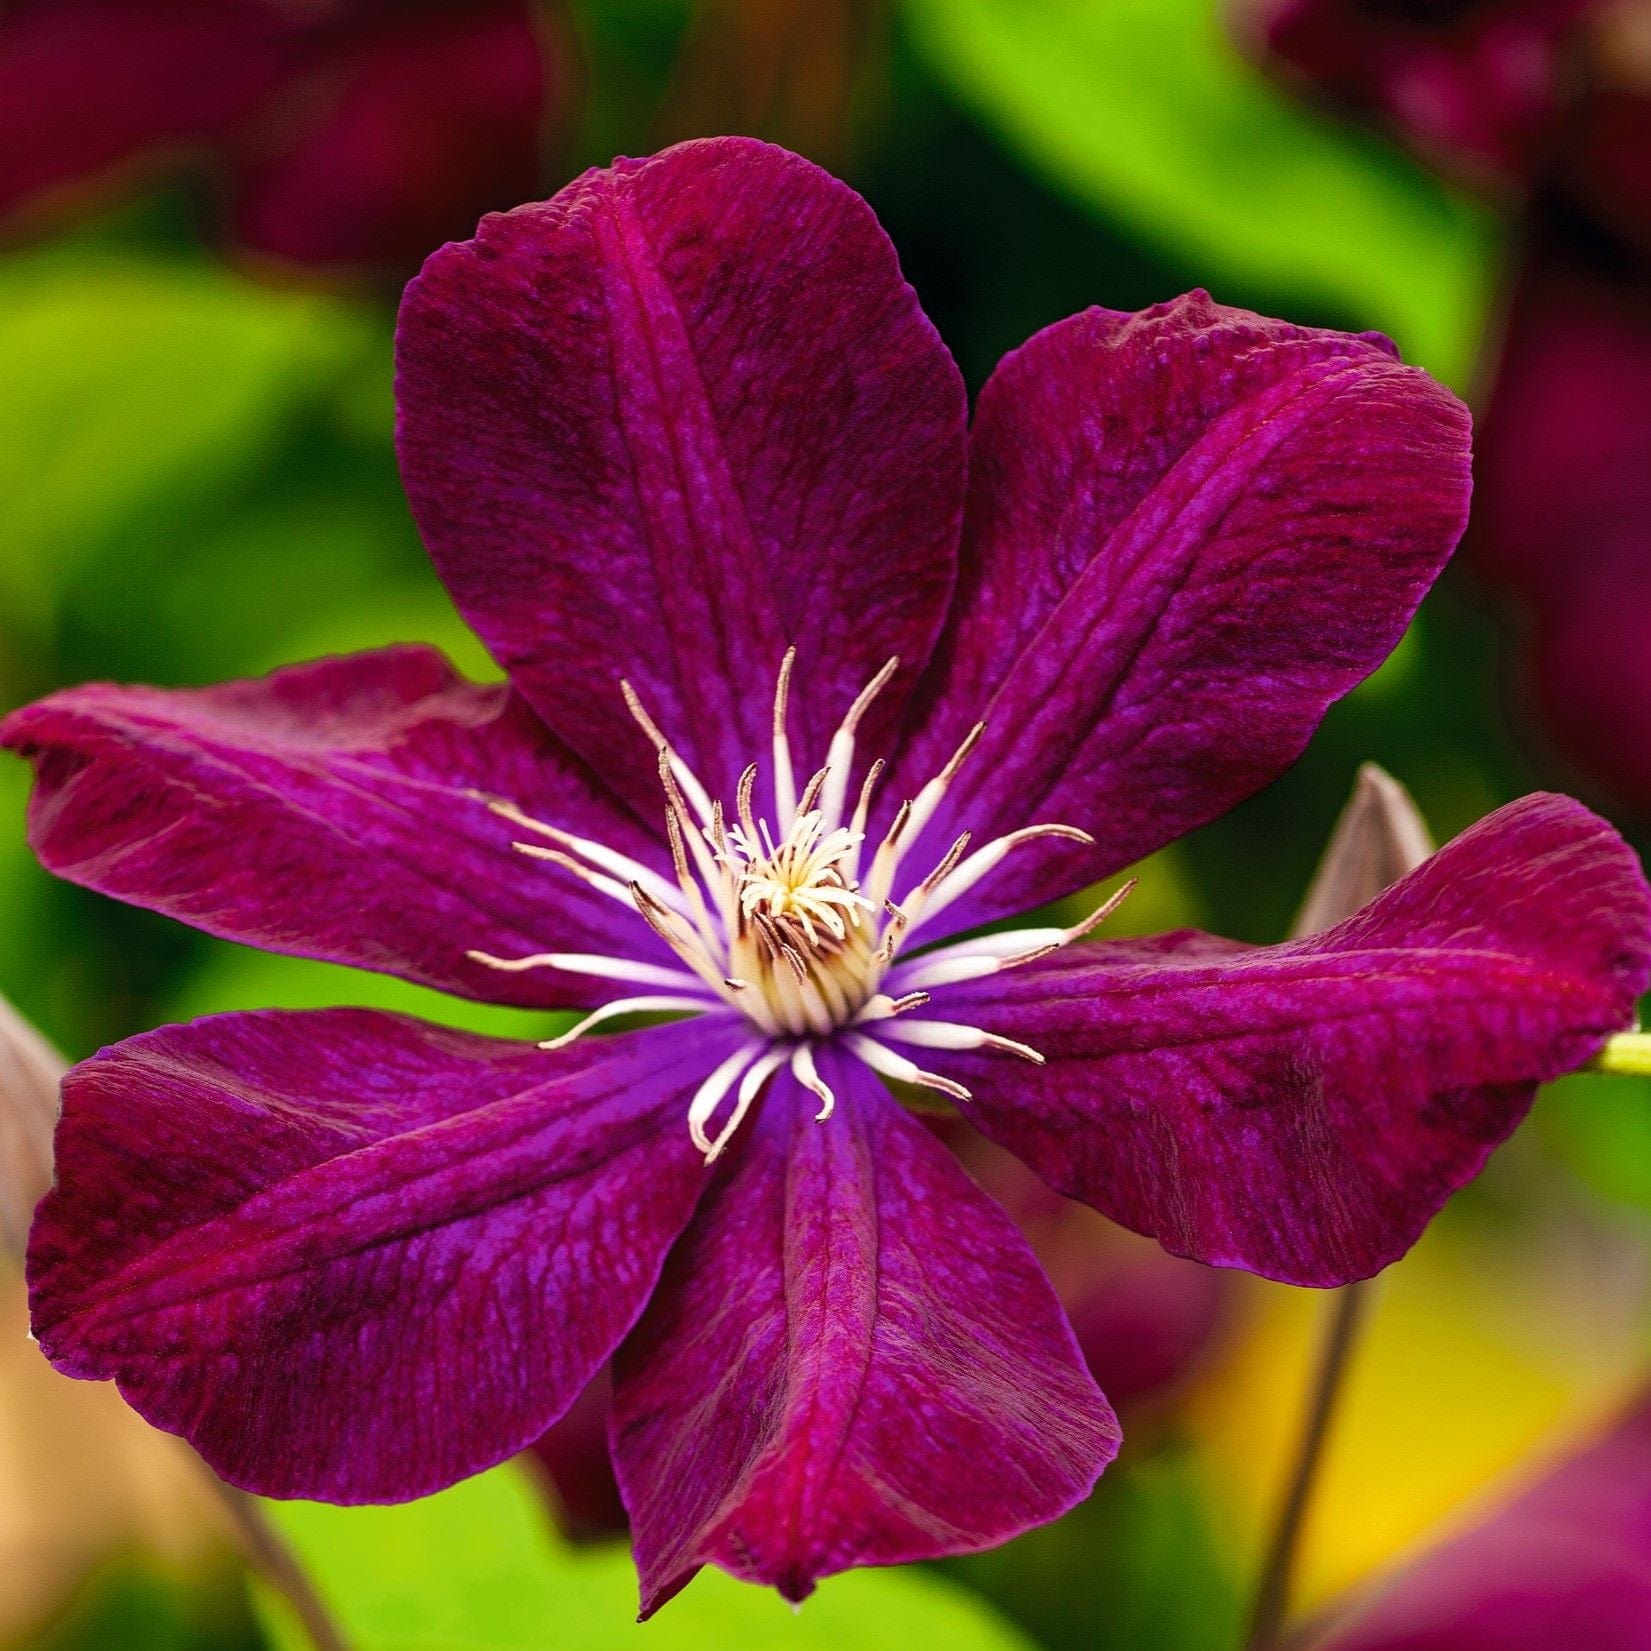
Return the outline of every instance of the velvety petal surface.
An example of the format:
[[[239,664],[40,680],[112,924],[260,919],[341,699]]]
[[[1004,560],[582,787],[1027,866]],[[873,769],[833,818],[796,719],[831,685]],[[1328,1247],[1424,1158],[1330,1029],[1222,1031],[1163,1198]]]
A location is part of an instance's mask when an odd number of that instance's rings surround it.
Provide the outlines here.
[[[926,723],[905,751],[890,791],[905,796],[939,767],[972,721],[988,726],[929,831],[935,849],[910,860],[919,876],[962,827],[986,838],[1033,822],[1064,821],[1095,836],[1092,852],[1063,843],[1025,847],[947,916],[953,929],[1026,907],[1114,871],[1248,797],[1297,758],[1329,705],[1375,668],[1392,648],[1459,537],[1468,507],[1469,414],[1444,388],[1398,361],[1385,340],[1293,326],[1214,304],[1199,293],[1132,315],[1092,309],[1049,328],[1004,360],[982,394],[973,427],[968,512],[958,605],[921,694]]]
[[[615,1464],[631,1518],[645,1614],[657,1608],[708,1562],[801,1600],[820,1578],[858,1564],[888,1564],[978,1549],[1057,1516],[1085,1495],[1118,1446],[1116,1420],[1088,1373],[1048,1284],[1009,1218],[970,1182],[943,1147],[858,1064],[828,1051],[820,1069],[839,1097],[834,1117],[817,1123],[818,1102],[786,1075],[776,1080],[671,1258],[652,1306],[615,1361]]]
[[[1396,1259],[1525,1114],[1537,1084],[1583,1065],[1609,1034],[1627,1027],[1651,973],[1651,899],[1634,855],[1610,827],[1570,800],[1539,794],[1492,814],[1346,922],[1288,945],[1253,949],[1199,935],[1082,946],[980,983],[936,990],[927,1014],[1008,1034],[1042,1051],[1050,1064],[1036,1073],[1000,1056],[948,1054],[944,1071],[974,1091],[964,1114],[1052,1184],[1184,1255],[1301,1284],[1331,1286],[1371,1274]]]
[[[260,1493],[344,1502],[399,1500],[429,1493],[523,1448],[574,1400],[634,1320],[706,1180],[685,1123],[694,1084],[734,1047],[727,1021],[683,1023],[548,1052],[360,1009],[227,1015],[146,1034],[105,1051],[69,1073],[57,1141],[57,1187],[40,1205],[28,1260],[34,1331],[47,1358],[73,1377],[117,1380],[125,1397],[153,1424],[185,1436],[224,1478]]]
[[[31,842],[44,865],[59,876],[250,945],[379,970],[485,1001],[537,1005],[591,1002],[616,994],[610,983],[543,970],[504,974],[469,960],[470,948],[511,958],[560,949],[672,960],[636,915],[557,866],[517,854],[511,841],[533,836],[490,811],[479,794],[502,797],[531,815],[658,863],[663,852],[506,687],[467,683],[433,649],[402,647],[287,668],[268,677],[193,691],[85,685],[17,711],[0,726],[0,742],[29,758],[38,773],[29,816]]]
[[[128,169],[215,139],[256,105],[278,80],[285,60],[286,31],[274,7],[248,0],[15,0],[0,12],[0,218],[42,207],[59,191],[86,191],[116,169]]]
[[[480,4],[352,8],[364,17],[319,18],[295,47],[293,65],[275,96],[233,137],[234,232],[237,242],[278,259],[312,265],[372,266],[409,272],[443,241],[472,233],[481,215],[534,197],[539,191],[541,131],[571,93],[572,72],[547,19],[543,43],[529,5],[488,1]]]
[[[741,767],[767,750],[775,675],[787,644],[799,646],[791,726],[805,763],[822,761],[829,734],[859,688],[897,652],[912,672],[926,659],[952,585],[964,466],[964,395],[956,369],[901,276],[892,247],[861,198],[807,161],[751,139],[690,141],[654,157],[584,174],[550,201],[484,220],[475,240],[439,251],[406,293],[398,330],[399,449],[406,488],[429,550],[458,604],[547,723],[635,800],[657,807],[653,757],[618,692],[625,676],[713,791],[730,795]],[[864,748],[875,752],[901,697],[896,683],[876,706]]]
[[[1311,1642],[1317,1651],[1640,1651],[1651,1642],[1651,1401],[1642,1398],[1619,1424],[1511,1501],[1485,1522],[1441,1547],[1392,1579],[1332,1632]]]

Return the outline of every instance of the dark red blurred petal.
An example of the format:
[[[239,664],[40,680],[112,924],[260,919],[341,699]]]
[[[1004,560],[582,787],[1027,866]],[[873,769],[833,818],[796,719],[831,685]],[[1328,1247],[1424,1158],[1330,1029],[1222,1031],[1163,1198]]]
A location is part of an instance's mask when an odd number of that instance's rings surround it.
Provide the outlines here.
[[[168,154],[214,142],[269,94],[285,64],[289,29],[275,9],[257,0],[22,0],[0,9],[0,220],[47,205],[58,191],[86,192],[112,171],[161,160]]]
[[[624,1531],[628,1523],[611,1462],[608,1432],[612,1405],[611,1368],[604,1367],[557,1422],[529,1448],[552,1486],[552,1512],[565,1536],[573,1540],[592,1540]]]
[[[1645,1651],[1651,1644],[1651,1400],[1641,1399],[1621,1423],[1479,1525],[1401,1572],[1327,1635],[1312,1641],[1313,1651]]]
[[[1471,556],[1480,573],[1523,599],[1528,609],[1538,707],[1563,755],[1622,802],[1651,815],[1651,651],[1645,643],[1651,618],[1651,264],[1550,203],[1536,227],[1517,287],[1481,438]]]
[[[1237,13],[1237,29],[1316,92],[1350,111],[1382,120],[1440,166],[1475,182],[1523,183],[1554,146],[1570,93],[1573,24],[1591,0],[1260,0]]]
[[[1055,1289],[1093,1376],[1111,1401],[1120,1407],[1161,1395],[1189,1373],[1214,1340],[1229,1303],[1231,1278],[1222,1271],[1170,1255],[1158,1245],[1125,1230],[1084,1205],[1055,1193],[1017,1158],[957,1121],[936,1127],[977,1182],[1015,1220]]]
[[[368,17],[318,25],[303,39],[278,93],[235,136],[233,232],[237,241],[257,252],[301,264],[390,266],[410,272],[443,242],[471,234],[484,212],[509,208],[540,193],[542,131],[548,116],[568,97],[571,78],[564,42],[539,28],[532,7],[521,3],[453,5],[409,4],[398,9],[368,8]]]

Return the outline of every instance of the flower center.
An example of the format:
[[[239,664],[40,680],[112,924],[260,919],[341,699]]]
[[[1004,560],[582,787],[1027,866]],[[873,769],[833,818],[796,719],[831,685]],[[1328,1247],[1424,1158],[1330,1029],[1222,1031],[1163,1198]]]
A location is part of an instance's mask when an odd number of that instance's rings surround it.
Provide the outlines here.
[[[798,794],[786,727],[794,649],[782,663],[775,694],[771,770],[774,819],[757,817],[754,802],[760,767],[752,762],[739,778],[731,814],[668,743],[629,684],[621,684],[629,707],[656,750],[674,878],[529,815],[502,798],[478,799],[533,837],[512,845],[630,906],[673,950],[677,968],[633,958],[550,952],[511,960],[472,950],[470,958],[501,971],[551,967],[651,989],[609,1001],[545,1047],[561,1047],[602,1022],[630,1013],[738,1010],[752,1036],[701,1085],[690,1108],[689,1130],[709,1161],[720,1153],[769,1076],[784,1064],[821,1099],[820,1119],[830,1117],[836,1099],[816,1071],[814,1049],[833,1037],[885,1077],[968,1100],[965,1088],[918,1065],[890,1044],[936,1049],[992,1048],[1042,1063],[1036,1050],[993,1033],[912,1014],[930,1001],[928,988],[999,972],[1064,946],[1099,925],[1128,892],[1128,884],[1079,925],[992,934],[909,955],[921,930],[996,868],[1014,848],[1043,836],[1090,843],[1085,832],[1054,823],[1009,833],[968,854],[971,836],[964,831],[897,903],[890,897],[903,864],[984,730],[977,723],[943,770],[902,805],[875,850],[867,854],[867,825],[883,762],[872,762],[850,808],[848,790],[859,724],[899,664],[891,659],[855,699],[830,743],[826,763]],[[723,1109],[730,1114],[713,1138],[708,1127]]]

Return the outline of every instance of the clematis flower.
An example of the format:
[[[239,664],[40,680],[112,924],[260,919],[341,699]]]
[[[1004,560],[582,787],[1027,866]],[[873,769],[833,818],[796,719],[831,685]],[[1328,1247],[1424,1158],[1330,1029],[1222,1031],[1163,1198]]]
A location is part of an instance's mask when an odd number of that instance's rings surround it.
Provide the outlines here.
[[[1651,616],[1651,264],[1553,205],[1532,228],[1494,375],[1482,442],[1473,555],[1476,569],[1521,601],[1528,613],[1534,696],[1559,750],[1641,816],[1651,814],[1651,669],[1642,640]]]
[[[569,53],[563,36],[523,0],[319,0],[215,0],[16,0],[0,13],[0,223],[28,224],[137,174],[165,171],[191,156],[208,161],[227,189],[230,239],[256,254],[299,265],[413,269],[431,245],[468,230],[480,213],[536,191],[541,141],[571,97]]]
[[[1522,193],[1544,183],[1557,184],[1621,227],[1644,234],[1651,205],[1651,78],[1646,71],[1645,10],[1638,0],[1468,0],[1415,4],[1383,0],[1248,0],[1233,13],[1235,32],[1256,57],[1344,111],[1377,121],[1444,172],[1475,187]]]
[[[1313,1645],[1316,1651],[1551,1651],[1558,1647],[1586,1647],[1588,1651],[1639,1651],[1651,1638],[1651,1400],[1641,1397],[1616,1425],[1470,1529],[1394,1576]]]
[[[1082,1499],[1118,1445],[1117,1426],[1023,1237],[901,1101],[936,1094],[1060,1190],[1195,1259],[1328,1286],[1396,1258],[1524,1114],[1536,1083],[1588,1060],[1651,977],[1651,894],[1617,835],[1574,802],[1538,795],[1494,814],[1343,924],[1261,949],[1197,934],[1085,945],[1123,889],[1074,926],[1007,917],[1097,882],[1255,791],[1297,756],[1326,708],[1388,653],[1458,537],[1467,505],[1468,419],[1459,402],[1375,338],[1290,326],[1192,296],[1130,316],[1095,308],[1041,332],[997,369],[967,430],[963,386],[863,201],[793,154],[722,138],[599,170],[435,253],[404,298],[398,336],[399,447],[406,489],[437,571],[510,680],[475,686],[426,647],[395,648],[193,692],[87,685],[16,712],[0,735],[36,765],[31,840],[58,874],[248,943],[380,969],[475,998],[588,1012],[542,1048],[358,1010],[232,1014],[136,1036],[67,1078],[56,1173],[31,1238],[35,1335],[60,1370],[116,1381],[149,1420],[186,1435],[227,1479],[271,1495],[374,1502],[428,1493],[527,1445],[614,1359],[613,1448],[649,1613],[709,1562],[800,1599],[826,1573],[983,1547]],[[619,1034],[610,1024],[640,1011],[674,1019]]]

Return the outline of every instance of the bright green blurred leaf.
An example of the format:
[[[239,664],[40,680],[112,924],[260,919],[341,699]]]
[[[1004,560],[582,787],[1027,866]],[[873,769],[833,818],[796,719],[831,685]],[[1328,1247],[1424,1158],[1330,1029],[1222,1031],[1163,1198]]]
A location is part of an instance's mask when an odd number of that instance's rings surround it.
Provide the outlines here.
[[[1466,383],[1490,293],[1495,240],[1490,218],[1380,140],[1298,108],[1244,61],[1225,33],[1220,0],[904,0],[914,42],[936,71],[1064,191],[1121,219],[1187,264],[1220,297],[1226,283],[1390,332],[1407,355],[1456,385]]]
[[[627,1548],[572,1548],[554,1536],[540,1500],[522,1471],[508,1465],[420,1502],[398,1507],[341,1509],[312,1504],[267,1504],[269,1513],[295,1547],[356,1651],[612,1651],[633,1647],[672,1651],[928,1651],[1028,1651],[1027,1642],[978,1600],[937,1578],[912,1571],[865,1571],[829,1580],[795,1613],[771,1591],[741,1584],[709,1568],[647,1626],[636,1625],[637,1581]],[[307,1642],[267,1594],[259,1602],[278,1651],[308,1651]]]
[[[1613,1201],[1651,1211],[1651,1080],[1594,1073],[1575,1073],[1543,1089],[1535,1119],[1545,1141],[1586,1184]]]
[[[335,300],[263,288],[208,265],[99,258],[86,263],[23,259],[0,266],[0,513],[6,525],[0,544],[0,594],[12,629],[22,616],[41,622],[66,583],[102,553],[119,552],[124,531],[148,510],[163,510],[171,521],[235,482],[295,410],[359,359],[369,333],[362,314]]]
[[[442,1024],[503,1037],[542,1039],[566,1028],[575,1017],[567,1012],[540,1012],[473,1002],[374,972],[260,951],[216,939],[205,944],[202,961],[177,992],[164,999],[158,1018],[177,1022],[208,1014],[259,1008],[309,1009],[339,1006],[364,1007],[404,1013]]]

